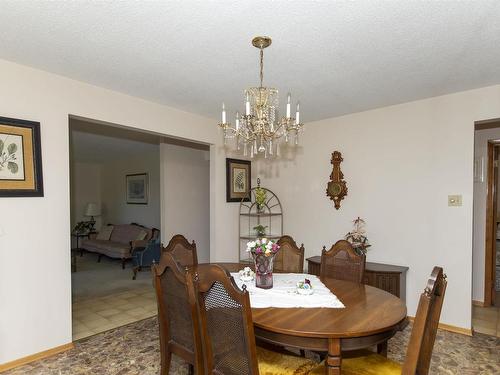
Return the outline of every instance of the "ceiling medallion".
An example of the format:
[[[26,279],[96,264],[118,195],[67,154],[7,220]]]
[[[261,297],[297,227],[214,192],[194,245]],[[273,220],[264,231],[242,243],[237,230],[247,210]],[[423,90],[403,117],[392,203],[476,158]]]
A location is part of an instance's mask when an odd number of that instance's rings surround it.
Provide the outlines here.
[[[272,44],[271,37],[259,36],[252,39],[252,45],[260,50],[260,86],[248,88],[244,91],[245,97],[245,115],[236,112],[234,127],[227,120],[224,102],[222,105],[222,117],[219,126],[223,131],[224,144],[228,144],[226,140],[235,138],[237,151],[243,149],[243,155],[253,157],[258,154],[264,153],[264,157],[271,156],[280,156],[280,143],[283,139],[287,143],[291,140],[297,146],[299,134],[304,124],[300,123],[300,107],[297,101],[295,117],[291,117],[291,93],[287,95],[286,115],[280,119],[278,111],[278,89],[263,87],[263,50]]]

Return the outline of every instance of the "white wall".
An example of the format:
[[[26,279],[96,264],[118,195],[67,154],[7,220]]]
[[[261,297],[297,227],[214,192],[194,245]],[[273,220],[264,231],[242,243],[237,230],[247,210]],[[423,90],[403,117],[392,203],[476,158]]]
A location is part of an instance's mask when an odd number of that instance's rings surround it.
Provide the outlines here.
[[[183,234],[190,241],[194,240],[197,245],[197,253],[199,262],[210,262],[210,188],[209,151],[195,149],[178,145],[163,143],[160,145],[161,151],[162,187],[163,194],[162,211],[163,218],[162,225],[162,242],[166,245],[172,236],[176,234]]]
[[[442,317],[444,322],[470,328],[470,312],[472,257],[472,189],[473,125],[476,120],[500,117],[500,85],[356,114],[309,124],[303,138],[304,149],[293,162],[280,162],[265,175],[262,170],[263,183],[277,192],[284,204],[285,230],[307,245],[307,255],[318,254],[323,244],[337,239],[351,227],[350,221],[359,214],[367,219],[370,239],[374,244],[368,260],[409,265],[408,292],[409,312],[414,314],[417,294],[421,291],[432,266],[437,263],[445,266],[450,284]],[[6,61],[0,59],[0,81],[4,90],[0,90],[1,116],[40,121],[45,198],[0,198],[0,212],[10,212],[0,217],[0,227],[4,233],[0,238],[0,316],[0,364],[70,342],[71,331],[69,152],[68,119],[69,114],[210,144],[210,260],[237,260],[237,204],[225,204],[225,156],[230,156],[220,144],[220,136],[215,125],[216,121]],[[323,193],[330,171],[329,154],[338,148],[346,158],[343,167],[349,186],[349,194],[340,211],[335,211]],[[446,207],[446,195],[463,193],[463,208]],[[254,177],[258,174],[254,164]]]
[[[500,128],[494,128],[475,131],[474,144],[474,159],[484,158],[484,178],[483,182],[474,182],[474,190],[473,199],[474,209],[473,213],[474,217],[473,237],[473,276],[472,299],[478,301],[484,301],[485,254],[486,209],[487,183],[488,175],[487,171],[488,151],[488,140],[496,140],[500,139]]]
[[[366,218],[368,235],[373,246],[368,254],[368,260],[409,266],[407,282],[408,315],[415,315],[418,298],[434,265],[443,265],[449,281],[441,322],[470,329],[471,320],[473,153],[474,121],[500,117],[500,85],[368,111],[308,124],[302,138],[302,147],[294,160],[260,164],[253,172],[260,175],[263,185],[272,189],[280,198],[284,208],[284,230],[306,246],[306,256],[319,255],[322,246],[332,244],[352,228],[352,220],[359,216]],[[342,168],[348,187],[348,195],[337,212],[325,192],[331,170],[330,157],[334,150],[341,151],[344,159]],[[447,207],[448,194],[463,194],[463,207]]]
[[[120,160],[113,160],[103,163],[102,192],[102,214],[103,224],[123,224],[135,222],[150,228],[160,228],[161,223],[160,214],[160,149],[158,145],[151,145],[151,150],[132,157],[125,157]],[[148,173],[149,177],[149,195],[148,204],[144,205],[134,204],[127,204],[126,199],[126,190],[125,175],[135,173]]]
[[[70,216],[69,175],[69,153],[68,114],[146,130],[161,134],[213,144],[217,144],[220,139],[215,121],[178,110],[6,61],[0,59],[0,80],[4,89],[0,91],[1,116],[40,121],[45,196],[40,198],[0,198],[0,212],[9,212],[8,216],[0,215],[0,226],[4,233],[0,238],[0,302],[0,357],[0,364],[71,342]],[[224,191],[223,185],[213,184],[218,191],[212,191],[213,219],[211,226],[233,219],[225,216]],[[211,179],[224,181],[224,154],[216,153],[212,164]],[[213,249],[227,250],[224,244],[219,245],[215,238],[211,244]]]
[[[71,180],[72,189],[71,200],[71,228],[73,228],[77,222],[90,220],[85,214],[87,203],[94,202],[100,205],[101,203],[101,186],[102,166],[97,163],[75,162],[72,163]],[[95,227],[96,229],[100,229],[101,225],[101,217],[95,217],[96,222]]]

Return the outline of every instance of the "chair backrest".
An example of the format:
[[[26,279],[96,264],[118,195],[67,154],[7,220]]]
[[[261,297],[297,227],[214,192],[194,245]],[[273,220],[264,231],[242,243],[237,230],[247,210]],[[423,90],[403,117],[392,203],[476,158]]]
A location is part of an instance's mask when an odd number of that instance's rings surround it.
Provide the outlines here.
[[[327,252],[326,247],[323,247],[321,258],[320,279],[331,278],[361,283],[363,282],[365,267],[365,256],[357,254],[350,243],[345,240],[338,240]]]
[[[303,243],[299,249],[296,243],[291,236],[285,235],[278,240],[278,244],[280,248],[278,252],[274,258],[274,270],[278,272],[303,273],[304,263],[304,255],[305,251]]]
[[[245,288],[240,290],[229,273],[219,265],[208,265],[204,267],[199,267],[193,281],[188,280],[191,308],[198,308],[200,327],[199,334],[203,342],[205,374],[259,375],[254,332],[250,304],[249,295]]]
[[[430,362],[438,326],[447,284],[446,277],[442,268],[436,266],[433,270],[424,291],[421,295],[408,346],[407,353],[403,366],[402,375],[425,375],[429,373]]]
[[[162,252],[167,252],[171,253],[175,260],[183,267],[187,267],[194,266],[198,264],[196,245],[193,240],[191,244],[182,234],[178,234],[173,236],[166,247],[162,249]]]
[[[186,281],[187,275],[169,252],[162,252],[159,263],[153,266],[154,282],[157,298],[160,335],[160,343],[162,370],[161,374],[167,374],[169,370],[165,368],[170,361],[166,358],[173,352],[181,357],[190,364],[196,366],[197,362],[195,349],[197,345],[193,332],[194,332],[193,322],[198,320],[198,311],[189,304],[188,289]]]

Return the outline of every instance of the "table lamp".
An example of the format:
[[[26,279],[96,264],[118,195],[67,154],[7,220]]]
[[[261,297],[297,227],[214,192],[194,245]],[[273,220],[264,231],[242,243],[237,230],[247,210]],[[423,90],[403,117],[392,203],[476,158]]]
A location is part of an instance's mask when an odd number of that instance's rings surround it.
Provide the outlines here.
[[[90,231],[93,232],[94,230],[95,221],[94,216],[100,216],[101,214],[100,206],[96,203],[92,202],[87,204],[85,211],[85,216],[89,216],[91,217],[90,221],[91,225]]]

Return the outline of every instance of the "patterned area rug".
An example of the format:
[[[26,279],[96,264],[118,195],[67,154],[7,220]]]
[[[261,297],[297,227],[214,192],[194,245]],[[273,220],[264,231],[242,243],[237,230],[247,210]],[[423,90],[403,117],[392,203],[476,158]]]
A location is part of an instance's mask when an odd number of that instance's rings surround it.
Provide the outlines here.
[[[100,334],[82,340],[75,343],[75,348],[47,359],[41,360],[4,373],[4,375],[67,375],[71,374],[150,375],[159,375],[159,350],[158,327],[156,318],[150,318]],[[431,366],[430,374],[454,374],[467,375],[478,374],[483,375],[500,374],[500,338],[480,334],[470,337],[439,330],[435,344]],[[405,330],[399,333],[389,341],[388,356],[392,359],[402,362],[404,357],[411,328],[410,324]],[[170,374],[181,375],[187,374],[187,368],[181,359],[174,357]]]

